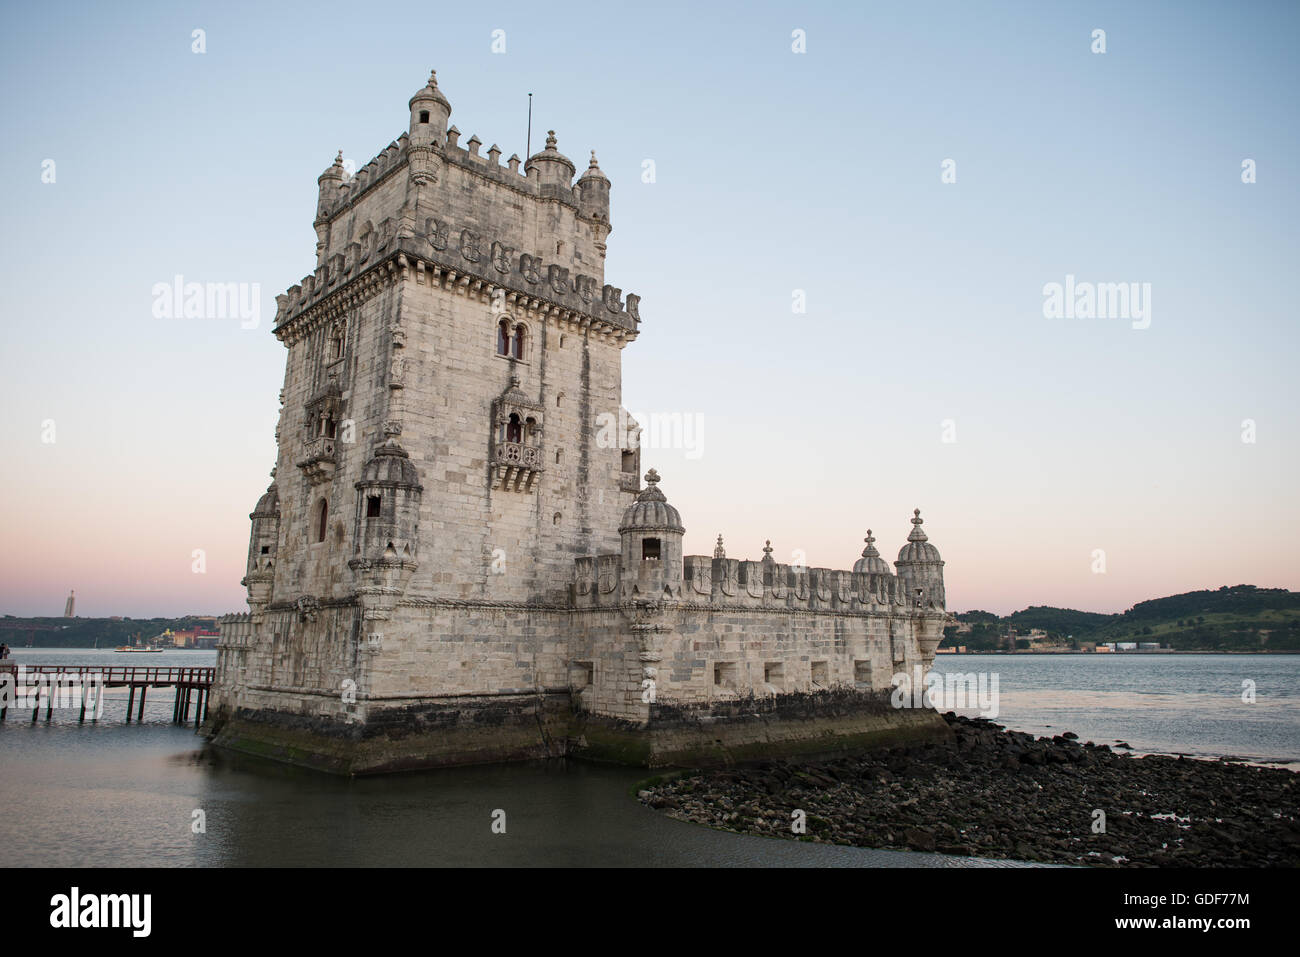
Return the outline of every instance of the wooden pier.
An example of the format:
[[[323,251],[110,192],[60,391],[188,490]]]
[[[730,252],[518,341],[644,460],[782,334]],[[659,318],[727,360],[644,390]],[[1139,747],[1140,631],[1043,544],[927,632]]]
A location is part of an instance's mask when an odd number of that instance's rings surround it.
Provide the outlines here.
[[[137,723],[142,722],[147,689],[175,687],[172,721],[177,724],[188,724],[193,705],[195,727],[199,727],[205,719],[215,672],[214,667],[84,666],[25,665],[21,668],[11,660],[0,664],[0,681],[10,686],[4,690],[15,699],[28,697],[30,689],[39,689],[31,720],[36,723],[43,701],[46,712],[45,721],[50,721],[55,702],[61,688],[75,689],[79,700],[79,723],[85,723],[87,708],[87,690],[92,684],[101,690],[126,687],[130,689],[125,718],[130,724],[132,711],[136,710]],[[6,720],[8,708],[7,701],[0,708],[0,721]],[[91,721],[99,718],[92,713]],[[34,680],[39,675],[49,676]],[[138,707],[135,701],[139,691]]]

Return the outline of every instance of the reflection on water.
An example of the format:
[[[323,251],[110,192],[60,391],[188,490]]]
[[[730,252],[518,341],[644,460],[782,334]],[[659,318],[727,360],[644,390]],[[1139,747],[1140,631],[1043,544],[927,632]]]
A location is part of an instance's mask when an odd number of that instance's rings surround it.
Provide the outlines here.
[[[348,780],[213,751],[191,729],[170,725],[171,693],[158,690],[148,698],[145,725],[124,724],[125,701],[109,697],[103,721],[78,726],[75,709],[36,723],[12,710],[0,730],[0,839],[10,861],[36,865],[473,866],[587,865],[974,866],[988,862],[784,841],[729,834],[671,820],[635,802],[631,792],[645,771],[568,762],[471,768]],[[1072,730],[1099,743],[1122,739],[1142,750],[1300,759],[1300,656],[1126,656],[1122,658],[971,655],[940,659],[940,669],[999,673],[1001,723],[1039,734]],[[134,656],[100,652],[18,649],[16,663],[120,664]],[[150,665],[211,665],[214,652],[175,652],[148,656]],[[1258,704],[1241,704],[1241,681],[1256,681]],[[506,812],[506,834],[491,833],[492,813]],[[206,834],[190,830],[197,810],[204,811]]]
[[[1231,755],[1264,762],[1300,762],[1300,655],[978,655],[938,656],[936,670],[947,673],[997,673],[1000,693],[998,723],[1037,734],[1058,734],[1068,730],[1099,744],[1124,741],[1140,752],[1180,753],[1200,757]],[[1253,687],[1255,703],[1243,702],[1243,690]],[[977,708],[965,708],[962,713],[977,714]]]
[[[0,839],[9,863],[46,866],[537,866],[928,866],[941,867],[1004,866],[1008,863],[783,841],[726,833],[675,821],[638,803],[631,792],[648,771],[566,762],[468,768],[347,780],[209,749],[191,729],[170,725],[172,694],[159,689],[147,698],[145,725],[124,724],[125,692],[120,703],[109,697],[102,721],[79,726],[75,709],[30,723],[30,713],[10,716],[0,729]],[[137,663],[135,656],[104,652],[17,650],[17,662],[68,665]],[[168,652],[147,656],[149,665],[207,665],[216,660],[213,652]],[[505,811],[506,834],[492,834],[492,814]],[[206,833],[193,834],[194,811],[204,811]]]

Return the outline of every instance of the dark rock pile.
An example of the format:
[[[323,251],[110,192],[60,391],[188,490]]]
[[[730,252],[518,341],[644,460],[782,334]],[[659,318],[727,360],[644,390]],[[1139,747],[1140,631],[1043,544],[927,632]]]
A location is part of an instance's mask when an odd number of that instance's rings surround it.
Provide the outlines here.
[[[985,719],[971,719],[948,713],[945,717],[955,733],[954,742],[895,749],[809,763],[768,762],[754,766],[695,773],[660,783],[638,793],[643,802],[681,820],[751,834],[843,844],[1050,863],[1107,866],[1300,866],[1300,776],[1289,770],[1161,756],[1135,757],[1079,740],[1072,732],[1046,739],[1007,730]],[[801,817],[807,824],[802,835],[791,828]]]

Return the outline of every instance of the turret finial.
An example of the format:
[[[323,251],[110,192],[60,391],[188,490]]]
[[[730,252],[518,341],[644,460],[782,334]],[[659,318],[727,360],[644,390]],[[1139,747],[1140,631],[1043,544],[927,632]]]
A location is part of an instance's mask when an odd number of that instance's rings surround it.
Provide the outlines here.
[[[771,554],[773,550],[771,546],[770,540],[766,540],[765,545],[763,549],[765,561],[771,560]]]
[[[725,558],[726,556],[725,550],[723,544],[723,538],[720,532],[717,537],[717,542],[714,553],[714,558],[717,559]]]
[[[557,140],[554,130],[549,130],[546,141],[546,148],[549,150],[555,150],[557,147]]]
[[[923,520],[920,516],[919,508],[914,510],[914,516],[911,522],[914,526],[907,540],[914,542],[923,542],[928,540],[928,537],[922,528]]]
[[[343,163],[343,152],[340,148],[338,151],[333,165],[341,167]]]
[[[652,486],[656,485],[660,480],[660,475],[655,469],[651,468],[646,474],[644,478],[647,483]]]
[[[591,152],[591,158],[589,168],[594,169],[599,169],[596,154],[594,148]]]

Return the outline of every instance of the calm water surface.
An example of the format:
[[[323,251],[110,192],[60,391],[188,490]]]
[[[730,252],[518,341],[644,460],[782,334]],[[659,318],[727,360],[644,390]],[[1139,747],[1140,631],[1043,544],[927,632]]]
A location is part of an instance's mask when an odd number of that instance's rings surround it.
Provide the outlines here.
[[[144,725],[123,724],[127,692],[109,692],[103,720],[79,726],[75,709],[31,725],[29,712],[11,712],[0,729],[0,838],[12,863],[46,866],[151,865],[180,866],[488,866],[573,865],[978,866],[984,861],[808,844],[730,834],[673,821],[636,803],[631,790],[648,772],[568,762],[457,769],[345,780],[212,750],[190,729],[170,725],[172,694],[161,689],[149,694]],[[969,655],[939,661],[941,668],[998,672],[1002,723],[1043,734],[1069,729],[1100,743],[1120,737],[1139,749],[1300,760],[1299,656],[1132,656],[1114,658]],[[17,649],[15,663],[79,665],[86,664],[211,665],[216,652],[171,651],[146,657],[76,650]],[[1240,704],[1240,684],[1247,677],[1257,682],[1257,705]],[[493,811],[505,811],[506,835],[491,833]],[[196,809],[206,815],[206,834],[191,833]]]
[[[1300,655],[1172,655],[1168,654],[1062,655],[938,655],[936,671],[998,675],[999,705],[998,723],[1036,734],[1059,734],[1068,730],[1099,744],[1124,741],[1140,752],[1177,753],[1200,757],[1234,756],[1261,762],[1300,764]],[[1253,682],[1255,703],[1243,702],[1243,682]],[[961,713],[977,714],[977,708],[964,708]]]

